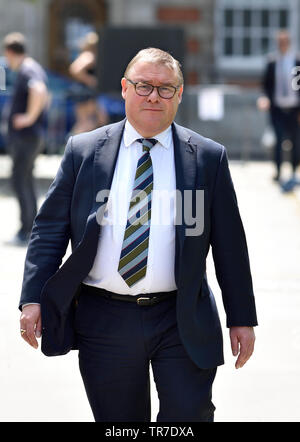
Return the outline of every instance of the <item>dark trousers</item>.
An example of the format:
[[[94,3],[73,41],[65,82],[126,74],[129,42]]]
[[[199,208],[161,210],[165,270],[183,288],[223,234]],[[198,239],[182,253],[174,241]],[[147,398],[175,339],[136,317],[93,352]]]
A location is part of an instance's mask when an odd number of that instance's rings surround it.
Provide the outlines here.
[[[82,291],[79,299],[75,324],[78,340],[80,370],[91,407],[96,421],[114,421],[151,422],[149,367],[150,361],[157,390],[160,404],[157,421],[197,421],[212,422],[215,408],[211,401],[213,383],[217,369],[199,369],[188,356],[179,338],[176,320],[176,297],[171,297],[153,306],[143,306],[128,302],[109,299]]]
[[[12,136],[8,145],[9,153],[13,162],[11,179],[13,188],[20,206],[21,228],[22,233],[29,234],[32,228],[33,222],[37,212],[37,201],[34,188],[33,170],[35,160],[42,148],[42,139],[38,136],[21,136]]]
[[[300,161],[299,154],[299,129],[298,116],[299,110],[293,108],[284,110],[278,107],[274,106],[271,111],[271,119],[274,130],[276,137],[276,142],[274,154],[274,161],[279,175],[282,162],[282,143],[284,139],[288,139],[292,142],[291,161],[291,165],[294,173]]]

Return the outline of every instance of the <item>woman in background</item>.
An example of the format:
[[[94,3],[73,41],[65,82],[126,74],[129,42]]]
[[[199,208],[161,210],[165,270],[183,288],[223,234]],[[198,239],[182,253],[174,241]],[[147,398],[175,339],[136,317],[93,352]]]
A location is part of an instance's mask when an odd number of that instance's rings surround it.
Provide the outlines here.
[[[76,114],[76,122],[71,131],[71,135],[92,130],[108,123],[108,116],[104,109],[97,102],[97,92],[98,80],[96,74],[96,64],[98,40],[98,35],[93,32],[87,34],[81,44],[81,52],[79,55],[70,66],[69,71],[72,77],[81,84],[81,90],[79,95],[76,99],[76,106],[75,110]]]

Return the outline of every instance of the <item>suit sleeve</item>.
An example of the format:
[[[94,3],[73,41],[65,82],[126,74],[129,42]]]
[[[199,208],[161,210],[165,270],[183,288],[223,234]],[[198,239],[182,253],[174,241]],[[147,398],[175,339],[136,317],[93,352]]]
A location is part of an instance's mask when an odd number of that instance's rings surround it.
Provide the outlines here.
[[[240,215],[236,196],[228,165],[227,155],[224,146],[222,151],[214,189],[211,213],[211,241],[212,251],[217,278],[222,294],[223,302],[227,318],[227,327],[238,326],[253,326],[257,325],[255,302],[246,239],[244,230]]]
[[[67,247],[70,239],[70,210],[75,179],[72,150],[72,138],[69,138],[62,161],[56,176],[47,193],[45,200],[38,213],[34,223],[25,261],[21,298],[19,305],[20,310],[23,304],[28,303],[39,303],[41,292],[45,283],[58,269],[66,252]]]
[[[266,66],[263,72],[262,79],[262,88],[265,94],[269,97],[268,83],[269,69],[269,65],[266,65]]]

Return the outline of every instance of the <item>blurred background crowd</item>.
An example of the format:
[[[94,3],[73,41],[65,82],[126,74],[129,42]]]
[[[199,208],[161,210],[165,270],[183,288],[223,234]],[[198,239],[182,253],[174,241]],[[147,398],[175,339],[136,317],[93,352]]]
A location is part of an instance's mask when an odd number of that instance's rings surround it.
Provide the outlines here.
[[[232,157],[266,158],[265,148],[271,147],[273,138],[264,136],[268,122],[268,116],[257,111],[256,100],[262,93],[262,77],[267,55],[277,50],[276,34],[279,29],[288,29],[293,47],[296,51],[300,38],[300,2],[295,0],[84,0],[0,0],[0,37],[2,41],[9,32],[18,31],[26,37],[28,53],[42,65],[47,73],[51,100],[46,119],[45,151],[50,154],[62,151],[66,138],[81,114],[82,108],[77,104],[91,92],[83,87],[84,80],[80,70],[85,63],[89,64],[90,76],[88,85],[100,109],[100,124],[123,118],[124,110],[119,84],[114,78],[120,79],[122,63],[117,63],[118,57],[127,62],[137,45],[155,43],[171,51],[180,58],[185,73],[185,98],[178,116],[178,121],[220,141],[226,145]],[[5,153],[5,113],[12,93],[15,74],[9,70],[2,50],[0,65],[7,69],[6,90],[0,93],[1,136],[0,141],[0,151]],[[98,58],[94,65],[91,60],[93,50]],[[78,62],[73,63],[82,52],[87,52]],[[168,32],[174,39],[165,38]],[[99,42],[93,33],[98,33]]]

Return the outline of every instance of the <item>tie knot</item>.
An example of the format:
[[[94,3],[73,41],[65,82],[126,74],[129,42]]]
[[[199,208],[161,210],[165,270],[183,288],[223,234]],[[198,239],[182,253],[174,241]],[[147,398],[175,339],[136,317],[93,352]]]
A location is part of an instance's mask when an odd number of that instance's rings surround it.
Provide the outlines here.
[[[138,139],[137,141],[141,143],[143,147],[143,151],[145,151],[149,152],[152,147],[158,142],[158,140],[151,138],[148,138],[144,139]]]

